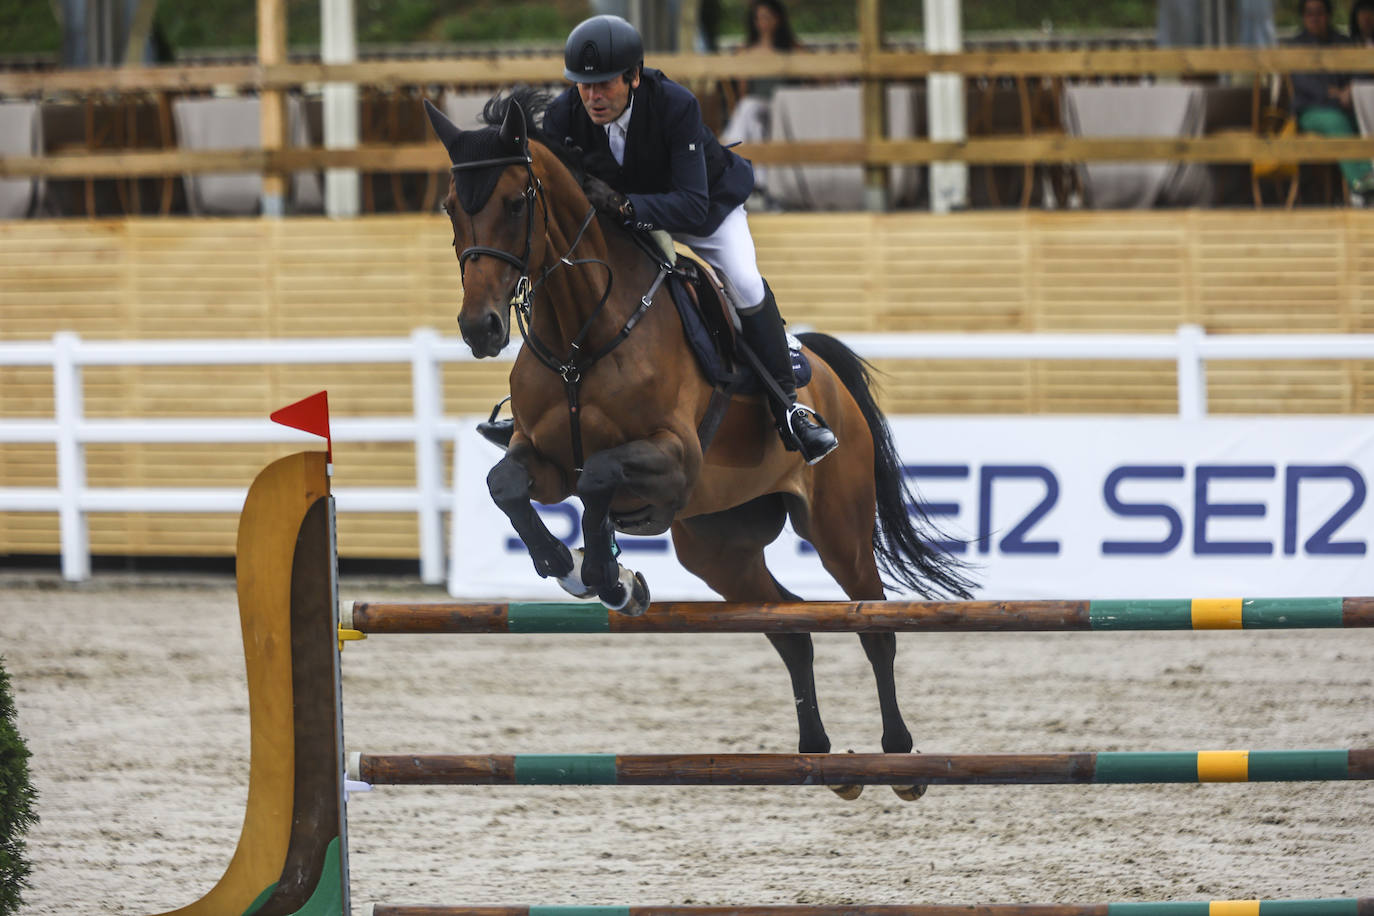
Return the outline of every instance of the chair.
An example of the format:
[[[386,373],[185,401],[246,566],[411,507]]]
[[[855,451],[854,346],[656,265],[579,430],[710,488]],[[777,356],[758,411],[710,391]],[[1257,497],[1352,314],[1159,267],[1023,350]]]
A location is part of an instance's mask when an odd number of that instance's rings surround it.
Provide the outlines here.
[[[260,102],[255,96],[229,98],[178,98],[173,103],[179,143],[183,149],[198,150],[255,148],[261,145]],[[184,176],[188,209],[192,215],[246,215],[258,212],[262,190],[262,176],[254,173],[202,174]],[[293,212],[320,213],[323,209],[323,193],[319,176],[313,172],[297,172],[291,176],[290,205]],[[288,97],[286,106],[288,142],[293,146],[311,146],[303,105],[298,97]]]
[[[1361,137],[1374,137],[1374,80],[1352,80],[1351,87],[1352,103]]]
[[[0,155],[41,156],[44,151],[42,124],[39,104],[34,102],[8,101],[0,103]],[[44,185],[40,178],[0,179],[0,219],[19,219],[28,217],[36,211],[41,201]]]
[[[799,141],[836,139],[857,140],[862,138],[862,103],[860,86],[848,85],[831,87],[779,87],[773,95],[770,132],[773,141]],[[863,210],[863,167],[856,166],[811,166],[771,167],[768,172],[768,192],[777,203],[790,208],[826,210]],[[915,135],[917,93],[910,85],[889,85],[887,91],[888,135],[893,138],[908,138]],[[922,187],[921,170],[911,166],[894,166],[891,170],[891,196],[893,205],[913,204]]]
[[[1070,135],[1089,137],[1194,137],[1202,135],[1206,108],[1201,88],[1195,86],[1134,84],[1130,85],[1076,85],[1065,88],[1064,119]],[[1206,203],[1211,197],[1211,183],[1205,168],[1199,164],[1170,161],[1083,163],[1079,170],[1088,204],[1098,208],[1147,208],[1159,205],[1189,205]]]
[[[1292,95],[1291,80],[1286,75],[1274,74],[1262,75],[1258,74],[1254,77],[1252,95],[1252,130],[1254,135],[1264,138],[1287,139],[1298,135],[1297,119],[1291,112],[1290,100]],[[1254,160],[1251,164],[1252,195],[1257,208],[1263,204],[1263,183],[1273,183],[1278,186],[1287,185],[1280,193],[1286,209],[1292,209],[1296,202],[1299,190],[1300,167],[1296,160],[1263,158]]]

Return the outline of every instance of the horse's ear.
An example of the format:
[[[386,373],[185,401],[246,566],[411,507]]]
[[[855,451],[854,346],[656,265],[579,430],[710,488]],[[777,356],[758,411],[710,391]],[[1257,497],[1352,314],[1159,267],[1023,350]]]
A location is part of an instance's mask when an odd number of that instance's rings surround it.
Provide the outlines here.
[[[528,132],[525,114],[518,101],[513,98],[508,103],[506,113],[500,129],[500,137],[504,144],[513,150],[524,153],[527,148]]]
[[[424,99],[424,107],[432,127],[436,135],[444,145],[449,154],[452,163],[458,165],[457,142],[463,131],[427,99]]]

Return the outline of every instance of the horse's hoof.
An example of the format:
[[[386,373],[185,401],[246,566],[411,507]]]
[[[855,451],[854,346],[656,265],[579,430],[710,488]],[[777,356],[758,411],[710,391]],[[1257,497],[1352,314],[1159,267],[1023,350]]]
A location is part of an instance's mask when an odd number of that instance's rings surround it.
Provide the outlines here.
[[[849,801],[856,800],[862,794],[864,787],[861,783],[851,785],[832,785],[828,786],[832,791],[842,799]]]
[[[635,572],[630,601],[625,609],[620,612],[632,616],[640,616],[646,612],[650,603],[650,593],[645,579],[641,573]]]
[[[618,600],[607,601],[606,596],[602,596],[603,601],[609,609],[626,616],[642,616],[650,604],[650,596],[648,586],[642,574],[621,566],[619,578],[613,587]]]
[[[566,592],[575,597],[581,599],[591,598],[596,594],[596,590],[583,583],[581,574],[584,555],[584,551],[581,547],[571,551],[573,567],[568,574],[557,579],[558,583]]]
[[[929,786],[923,785],[916,785],[912,786],[891,786],[892,791],[901,799],[905,801],[914,801],[919,800],[926,792]]]
[[[631,571],[622,567],[621,572],[620,584],[627,597],[620,607],[611,608],[622,615],[635,617],[643,615],[649,607],[650,601],[650,595],[646,580],[641,573]]]

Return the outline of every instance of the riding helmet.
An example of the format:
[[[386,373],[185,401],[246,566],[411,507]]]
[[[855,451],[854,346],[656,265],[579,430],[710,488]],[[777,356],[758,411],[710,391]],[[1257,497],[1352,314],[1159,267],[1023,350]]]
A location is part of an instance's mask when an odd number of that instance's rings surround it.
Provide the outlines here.
[[[565,79],[580,83],[604,82],[641,65],[643,61],[643,42],[635,26],[621,17],[610,15],[599,15],[583,21],[572,30],[565,45]]]

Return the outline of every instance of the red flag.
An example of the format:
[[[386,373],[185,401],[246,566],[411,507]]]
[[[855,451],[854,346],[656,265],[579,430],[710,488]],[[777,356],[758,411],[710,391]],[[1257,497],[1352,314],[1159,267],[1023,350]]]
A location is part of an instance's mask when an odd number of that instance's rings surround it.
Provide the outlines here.
[[[270,419],[279,424],[326,438],[327,460],[332,464],[332,439],[330,431],[327,391],[321,391],[278,410],[270,414]]]

